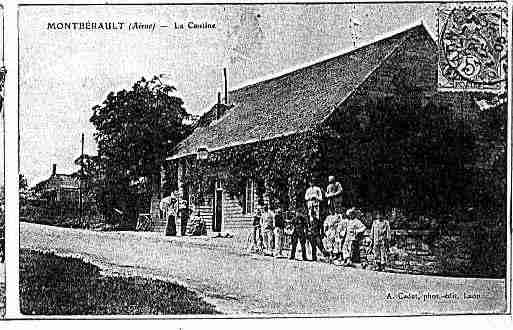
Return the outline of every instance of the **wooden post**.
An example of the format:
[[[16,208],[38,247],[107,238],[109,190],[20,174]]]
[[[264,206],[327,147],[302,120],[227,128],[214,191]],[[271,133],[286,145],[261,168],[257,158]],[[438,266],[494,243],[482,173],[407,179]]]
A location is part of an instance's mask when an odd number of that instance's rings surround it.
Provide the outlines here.
[[[225,68],[223,68],[224,82],[225,101],[225,104],[228,105],[228,86],[227,79],[227,69]]]

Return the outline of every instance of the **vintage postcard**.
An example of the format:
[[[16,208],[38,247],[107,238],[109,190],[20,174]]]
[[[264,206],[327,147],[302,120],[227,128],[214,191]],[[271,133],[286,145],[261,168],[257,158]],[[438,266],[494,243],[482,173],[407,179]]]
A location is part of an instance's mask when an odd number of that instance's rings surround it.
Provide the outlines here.
[[[5,205],[5,166],[4,168],[5,160],[4,151],[5,141],[4,130],[5,126],[4,115],[5,109],[4,105],[5,91],[5,86],[6,70],[4,62],[4,33],[3,12],[3,8],[0,4],[0,53],[1,57],[0,70],[0,147],[0,318],[5,317],[5,282]]]
[[[371,3],[60,5],[19,5],[20,234],[19,291],[21,317],[91,316],[240,317],[509,314],[511,287],[508,256],[511,228],[508,195],[508,68],[511,47],[509,6],[504,2],[393,2]]]
[[[0,71],[0,112],[1,116],[0,123],[0,318],[3,318],[5,314],[5,188],[5,179],[4,175],[5,171],[4,167],[5,161],[4,152],[5,148],[4,131],[5,124],[4,119],[4,111],[5,85],[6,71],[4,63],[4,33],[3,12],[3,8],[0,4],[0,52],[1,56]]]

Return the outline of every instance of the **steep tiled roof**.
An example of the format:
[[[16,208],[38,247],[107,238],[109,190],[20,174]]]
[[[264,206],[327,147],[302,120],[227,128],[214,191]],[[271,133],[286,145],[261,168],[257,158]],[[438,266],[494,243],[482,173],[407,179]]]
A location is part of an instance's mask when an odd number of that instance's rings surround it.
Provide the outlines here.
[[[229,100],[234,106],[217,122],[199,127],[173,150],[170,160],[196,153],[198,148],[205,147],[212,151],[236,145],[249,143],[278,137],[308,130],[325,120],[337,106],[338,106],[379,67],[381,63],[397,49],[410,37],[427,32],[421,24],[402,32],[346,53],[283,75],[229,92]]]

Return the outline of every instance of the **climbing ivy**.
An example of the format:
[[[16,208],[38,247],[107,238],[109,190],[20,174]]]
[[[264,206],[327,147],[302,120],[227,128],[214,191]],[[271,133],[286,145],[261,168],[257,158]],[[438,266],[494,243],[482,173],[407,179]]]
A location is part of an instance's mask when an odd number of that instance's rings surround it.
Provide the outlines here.
[[[245,189],[245,185],[248,179],[253,179],[257,184],[257,193],[260,197],[260,203],[262,203],[262,194],[266,193],[271,206],[281,206],[287,208],[295,208],[298,195],[303,193],[309,179],[315,175],[315,170],[320,160],[319,140],[322,134],[318,128],[310,131],[293,134],[276,139],[262,141],[228,148],[210,153],[207,160],[199,160],[192,156],[181,160],[183,165],[183,183],[189,186],[194,199],[199,200],[206,194],[213,192],[215,180],[220,180],[226,190],[240,201]]]
[[[401,208],[418,214],[439,214],[464,205],[475,205],[481,203],[469,197],[469,169],[464,163],[472,154],[476,138],[470,123],[454,115],[451,108],[430,102],[423,106],[408,99],[385,98],[372,102],[363,102],[338,113],[337,118],[323,125],[307,131],[269,140],[227,148],[210,153],[208,160],[197,160],[193,157],[185,159],[183,181],[203,196],[207,189],[213,189],[213,181],[220,180],[226,190],[236,197],[241,197],[244,192],[246,179],[251,178],[258,184],[259,191],[264,191],[271,205],[291,209],[305,204],[297,198],[304,193],[311,177],[322,188],[326,188],[328,175],[333,175],[341,182],[344,189],[343,198],[345,204],[371,210],[376,209]],[[357,116],[361,109],[365,110],[366,116]]]

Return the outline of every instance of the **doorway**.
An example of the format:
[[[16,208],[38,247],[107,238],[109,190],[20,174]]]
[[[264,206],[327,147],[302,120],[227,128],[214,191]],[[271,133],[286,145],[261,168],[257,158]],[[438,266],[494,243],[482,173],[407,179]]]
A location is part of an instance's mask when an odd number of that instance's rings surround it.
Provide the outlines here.
[[[213,212],[212,227],[212,231],[217,232],[221,232],[222,224],[222,220],[223,198],[223,190],[221,189],[216,189],[215,192],[214,208]]]

